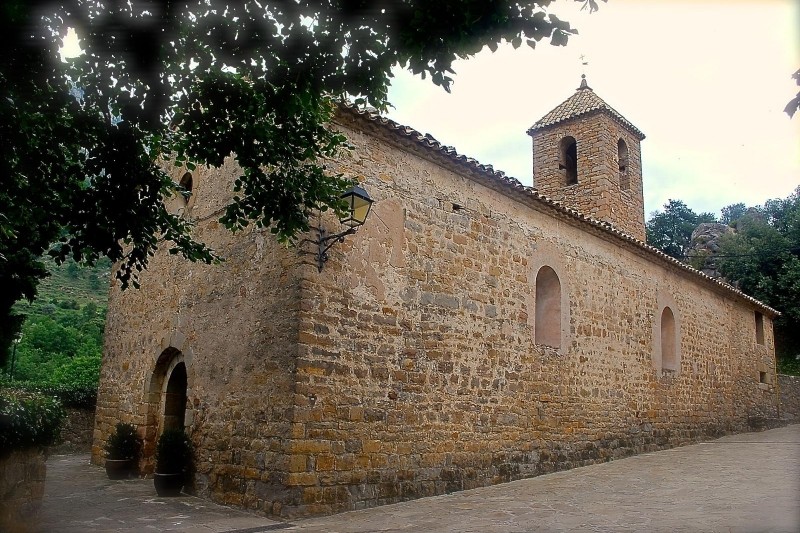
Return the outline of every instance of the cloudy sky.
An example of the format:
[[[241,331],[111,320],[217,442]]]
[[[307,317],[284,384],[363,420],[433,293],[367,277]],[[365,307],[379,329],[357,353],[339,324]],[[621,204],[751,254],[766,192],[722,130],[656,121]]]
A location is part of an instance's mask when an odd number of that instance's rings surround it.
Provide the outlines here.
[[[693,210],[718,213],[722,207],[739,202],[755,206],[770,198],[787,197],[800,182],[800,114],[790,120],[782,109],[798,90],[790,75],[800,67],[800,2],[796,0],[731,0],[712,2],[689,0],[611,0],[594,13],[581,12],[579,3],[561,0],[550,9],[579,30],[566,47],[554,47],[542,41],[535,50],[505,46],[493,54],[485,48],[481,54],[455,65],[456,74],[452,94],[398,69],[389,98],[396,108],[388,114],[392,119],[428,134],[485,164],[489,164],[531,185],[531,142],[525,131],[538,119],[573,93],[584,71],[593,91],[647,135],[642,145],[646,213],[659,209],[669,198],[684,200]],[[581,54],[590,65],[581,66]]]

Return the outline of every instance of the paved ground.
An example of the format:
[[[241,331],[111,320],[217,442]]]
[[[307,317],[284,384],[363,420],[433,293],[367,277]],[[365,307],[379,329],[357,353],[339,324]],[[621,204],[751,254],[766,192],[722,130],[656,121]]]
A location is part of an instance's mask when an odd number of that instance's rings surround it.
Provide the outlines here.
[[[710,442],[490,487],[321,518],[278,522],[219,506],[193,497],[157,498],[150,480],[108,481],[103,470],[88,464],[88,456],[52,456],[48,462],[48,479],[41,526],[37,531],[44,533],[161,531],[251,533],[272,531],[314,533],[413,532],[502,532],[506,533],[541,532],[800,532],[800,424],[764,432],[731,436]]]

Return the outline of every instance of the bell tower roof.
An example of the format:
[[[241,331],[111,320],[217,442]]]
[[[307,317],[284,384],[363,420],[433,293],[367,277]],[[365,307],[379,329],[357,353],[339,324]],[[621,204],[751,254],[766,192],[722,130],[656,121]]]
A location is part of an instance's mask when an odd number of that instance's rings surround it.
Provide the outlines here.
[[[597,112],[609,115],[641,140],[645,138],[644,134],[601,98],[595,94],[586,81],[585,75],[582,75],[581,83],[576,92],[541,118],[528,129],[527,133],[531,135],[540,130],[546,129],[574,118]]]

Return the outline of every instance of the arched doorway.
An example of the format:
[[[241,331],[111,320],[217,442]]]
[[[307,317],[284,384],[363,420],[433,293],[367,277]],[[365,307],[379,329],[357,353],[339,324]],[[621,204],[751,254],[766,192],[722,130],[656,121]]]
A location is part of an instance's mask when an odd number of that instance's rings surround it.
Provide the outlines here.
[[[186,367],[184,362],[179,362],[172,370],[169,376],[166,387],[163,394],[163,422],[162,429],[182,429],[184,426],[186,409],[187,389],[187,380]]]
[[[147,413],[144,437],[143,462],[140,466],[143,473],[151,473],[154,466],[154,458],[158,436],[166,429],[175,429],[184,428],[186,421],[186,413],[188,393],[188,379],[187,366],[182,352],[176,348],[168,347],[159,356],[147,387],[146,403]]]

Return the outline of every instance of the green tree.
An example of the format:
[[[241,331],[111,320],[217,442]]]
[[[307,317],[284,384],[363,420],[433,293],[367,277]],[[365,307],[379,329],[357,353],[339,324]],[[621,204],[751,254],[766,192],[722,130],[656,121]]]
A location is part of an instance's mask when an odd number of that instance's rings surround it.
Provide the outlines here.
[[[800,186],[788,198],[768,200],[764,205],[749,209],[736,221],[737,233],[722,238],[719,259],[719,267],[724,276],[745,292],[781,311],[782,315],[775,322],[776,351],[779,357],[790,358],[800,354]]]
[[[746,213],[747,209],[746,205],[743,203],[735,203],[722,208],[720,222],[732,226]]]
[[[71,262],[68,263],[67,268],[67,273],[71,279],[77,279],[79,274],[79,267],[77,263],[71,261]]]
[[[307,228],[310,211],[342,208],[339,196],[351,179],[327,172],[322,161],[344,147],[346,139],[328,126],[338,98],[351,97],[357,103],[385,110],[392,66],[399,64],[449,90],[453,61],[505,41],[533,46],[543,38],[562,46],[574,31],[569,24],[544,10],[551,0],[486,2],[478,0],[402,1],[377,4],[370,0],[309,2],[305,0],[230,3],[217,0],[106,2],[98,0],[53,0],[49,2],[7,1],[0,6],[0,25],[6,44],[0,63],[0,213],[0,358],[19,325],[9,311],[16,300],[35,297],[37,284],[47,273],[40,258],[47,251],[57,259],[91,263],[104,256],[121,265],[116,274],[124,287],[138,284],[137,275],[157,248],[164,247],[191,260],[211,262],[218,259],[210,248],[192,240],[190,223],[167,210],[161,199],[181,192],[158,161],[194,169],[196,165],[219,166],[231,154],[242,171],[234,183],[234,197],[220,219],[232,231],[252,224],[267,227],[286,242]],[[68,27],[76,30],[83,53],[65,64],[59,60],[58,46]],[[591,10],[598,8],[595,0],[578,0]]]
[[[39,350],[43,353],[58,354],[69,357],[76,355],[79,344],[79,332],[73,327],[63,325],[48,317],[37,318],[32,317],[26,322],[23,339],[24,345],[21,344],[23,350],[28,347]]]
[[[83,354],[70,359],[63,364],[55,368],[50,379],[50,383],[61,385],[67,385],[71,387],[96,388],[99,381],[100,368],[101,362],[101,354],[97,353]]]
[[[711,213],[705,213],[697,214],[682,201],[670,199],[664,206],[664,211],[654,211],[646,224],[646,238],[648,244],[681,261],[686,261],[687,252],[691,243],[691,234],[700,223],[709,222],[716,222],[716,216]]]
[[[14,379],[49,385],[57,385],[87,387],[96,387],[97,380],[91,381],[93,376],[99,376],[100,361],[102,350],[104,311],[91,302],[79,310],[69,309],[60,309],[51,315],[42,314],[33,309],[22,327],[22,334],[17,349],[13,375]]]

